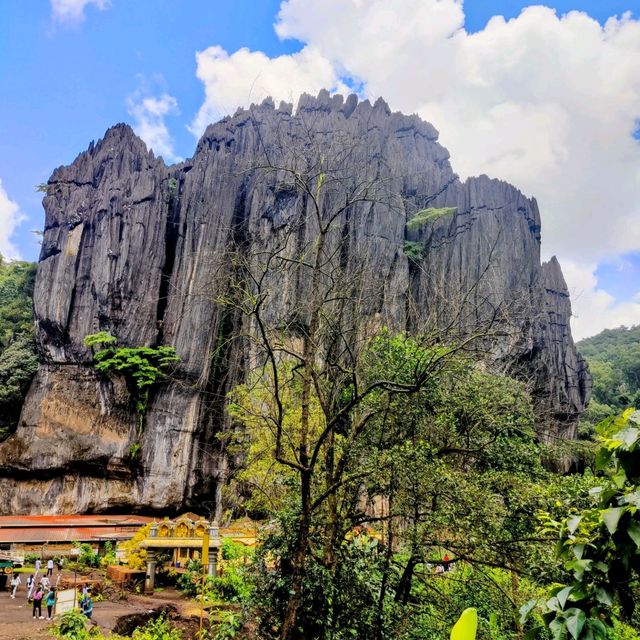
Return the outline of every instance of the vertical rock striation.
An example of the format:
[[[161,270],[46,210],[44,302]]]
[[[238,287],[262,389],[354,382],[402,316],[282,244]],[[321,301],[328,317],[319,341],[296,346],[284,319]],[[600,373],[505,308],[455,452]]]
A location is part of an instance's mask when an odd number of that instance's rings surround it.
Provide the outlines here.
[[[228,427],[224,396],[246,375],[251,356],[250,342],[241,338],[254,329],[238,311],[220,302],[242,275],[232,259],[238,250],[252,256],[271,249],[295,226],[296,243],[312,242],[315,232],[306,197],[292,189],[277,161],[309,162],[316,154],[350,167],[349,184],[376,184],[378,197],[347,208],[340,217],[344,271],[352,278],[361,278],[366,294],[358,311],[363,330],[384,324],[400,331],[452,326],[464,331],[488,322],[501,329],[484,341],[491,363],[530,381],[536,399],[541,438],[574,437],[577,420],[589,397],[590,376],[570,337],[570,299],[557,260],[540,265],[540,217],[536,203],[507,183],[482,176],[461,182],[451,169],[448,152],[437,143],[437,130],[417,117],[391,112],[383,100],[359,102],[354,95],[345,100],[322,91],[317,98],[301,96],[297,109],[268,100],[207,127],[192,159],[167,168],[126,125],[116,125],[69,166],[54,170],[44,202],[46,221],[34,298],[41,365],[25,402],[18,431],[0,447],[0,485],[4,499],[0,511],[16,513],[178,509],[193,503],[216,510],[228,460],[217,434]],[[92,354],[83,345],[84,335],[110,330],[124,346],[171,344],[182,358],[176,376],[155,389],[146,418],[141,460],[133,465],[130,448],[136,437],[136,424],[124,383],[96,375],[91,364]],[[291,277],[275,282],[268,312],[276,319],[302,314],[308,282]],[[407,222],[426,209],[435,212],[425,224],[407,226]],[[345,197],[336,187],[327,198]]]

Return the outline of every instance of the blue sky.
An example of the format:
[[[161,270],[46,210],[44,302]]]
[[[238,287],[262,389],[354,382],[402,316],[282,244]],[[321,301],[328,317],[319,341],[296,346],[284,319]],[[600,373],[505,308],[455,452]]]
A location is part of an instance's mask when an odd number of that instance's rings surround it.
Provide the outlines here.
[[[192,132],[197,115],[220,114],[235,98],[231,92],[224,103],[206,104],[205,91],[208,82],[219,91],[219,56],[196,65],[196,53],[217,45],[231,56],[240,48],[263,52],[269,61],[294,55],[311,43],[335,67],[336,88],[340,89],[341,76],[354,78],[353,83],[384,94],[393,107],[425,114],[442,131],[442,142],[452,150],[454,166],[463,175],[485,170],[513,181],[530,195],[540,195],[535,183],[499,172],[503,165],[473,160],[478,151],[461,152],[461,168],[455,165],[457,142],[455,132],[439,114],[449,97],[443,96],[441,107],[395,96],[393,82],[380,80],[348,51],[331,50],[321,34],[313,33],[313,24],[304,25],[305,2],[311,5],[320,0],[292,0],[292,16],[284,19],[283,33],[301,33],[298,37],[280,38],[274,28],[280,5],[279,0],[192,0],[178,3],[173,0],[48,0],[3,0],[0,4],[0,91],[0,181],[6,196],[23,218],[8,240],[23,259],[36,259],[39,245],[30,230],[42,228],[41,194],[35,192],[34,185],[46,181],[56,166],[68,163],[115,122],[126,121],[136,124],[132,103],[141,104],[145,98],[171,98],[167,108],[155,122],[165,126],[174,156],[191,156],[197,140]],[[567,249],[568,274],[581,272],[582,287],[606,291],[615,299],[607,301],[610,307],[635,300],[640,288],[640,244],[613,242],[606,250],[594,249],[592,257],[583,261]],[[531,2],[513,1],[466,0],[463,6],[465,31],[481,34],[494,14],[516,19]],[[557,0],[544,3],[562,14],[571,10],[583,11],[603,25],[610,16],[631,11],[632,21],[640,15],[640,0]],[[79,19],[56,18],[51,11],[54,4],[85,5]],[[549,236],[561,238],[550,248],[563,260],[562,229],[554,230],[556,217],[543,211],[543,223],[549,227]],[[11,218],[0,216],[6,239]],[[202,80],[207,69],[213,69],[214,80]],[[387,6],[408,6],[411,0],[404,0]],[[539,20],[559,29],[543,14]],[[547,209],[552,212],[562,208],[552,202]],[[398,16],[401,25],[414,15]],[[587,283],[587,269],[595,282]],[[330,0],[335,5],[348,0]],[[500,85],[495,92],[509,90]],[[541,148],[539,162],[545,162]],[[424,0],[424,6],[437,1]],[[640,102],[635,117],[640,117]],[[629,140],[634,129],[629,125]]]

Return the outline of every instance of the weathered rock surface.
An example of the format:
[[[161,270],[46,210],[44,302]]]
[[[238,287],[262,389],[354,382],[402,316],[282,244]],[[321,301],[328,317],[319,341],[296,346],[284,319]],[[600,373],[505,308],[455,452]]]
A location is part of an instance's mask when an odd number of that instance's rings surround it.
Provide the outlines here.
[[[315,237],[307,199],[292,190],[273,158],[291,157],[306,162],[315,155],[349,153],[353,190],[358,182],[379,185],[377,198],[349,207],[340,217],[345,273],[366,283],[359,312],[363,326],[385,325],[410,331],[452,324],[464,331],[491,320],[502,329],[485,342],[493,363],[532,382],[543,438],[572,437],[590,392],[590,376],[570,337],[570,299],[557,260],[540,265],[540,219],[537,204],[509,184],[483,176],[462,182],[454,175],[435,128],[416,117],[391,112],[381,99],[374,104],[322,93],[316,98],[303,95],[296,110],[267,101],[208,127],[191,159],[167,168],[126,125],[116,125],[69,166],[54,170],[44,204],[47,218],[34,298],[41,365],[25,403],[18,431],[0,447],[0,511],[13,513],[177,509],[196,503],[201,510],[217,508],[227,463],[223,445],[216,435],[227,426],[224,395],[245,376],[251,349],[246,340],[229,340],[253,330],[241,314],[220,303],[237,275],[230,255],[241,246],[249,255],[271,250],[301,215],[305,223],[295,230],[302,245]],[[112,332],[124,346],[171,344],[182,359],[175,379],[160,386],[152,395],[142,442],[142,459],[133,465],[131,446],[136,440],[135,417],[124,384],[96,376],[82,338],[101,329]],[[302,313],[309,283],[297,278],[275,280],[268,312],[274,320]],[[427,206],[456,208],[417,230],[407,231],[406,222]],[[407,258],[407,242],[418,248],[421,257]],[[335,188],[328,198],[345,197]]]

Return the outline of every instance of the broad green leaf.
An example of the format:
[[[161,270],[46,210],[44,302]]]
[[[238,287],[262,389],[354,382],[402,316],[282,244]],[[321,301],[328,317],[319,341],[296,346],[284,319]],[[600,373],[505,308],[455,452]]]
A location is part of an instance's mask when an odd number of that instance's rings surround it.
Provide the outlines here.
[[[592,564],[592,560],[586,559],[576,560],[572,562],[567,563],[567,568],[573,570],[576,579],[581,580],[584,574],[585,570],[589,570]]]
[[[627,448],[631,448],[637,441],[640,430],[636,428],[631,427],[627,427],[618,433],[615,437],[616,439],[621,441],[625,444]]]
[[[573,545],[573,552],[576,558],[578,559],[582,559],[584,552],[585,548],[585,544],[576,544],[578,545]]]
[[[625,507],[608,508],[602,512],[601,517],[607,528],[612,535],[616,532],[618,525],[620,519],[625,510]]]
[[[546,607],[552,611],[561,612],[562,608],[556,596],[553,597],[546,601]]]
[[[567,527],[570,534],[574,533],[578,527],[582,519],[582,516],[574,516],[567,519]]]
[[[634,491],[627,494],[621,498],[621,503],[626,504],[632,505],[640,509],[640,491]]]
[[[549,630],[551,631],[553,640],[565,640],[567,637],[567,628],[564,619],[560,618],[557,618],[549,624]]]
[[[607,637],[607,629],[603,623],[599,620],[595,619],[591,619],[587,621],[587,625],[592,634],[593,640],[605,640]]]
[[[612,456],[612,452],[608,449],[602,446],[596,453],[596,469],[599,471],[604,470],[610,461]],[[590,492],[595,490],[592,489]]]
[[[607,606],[612,606],[613,602],[612,594],[603,587],[599,587],[596,591],[596,599],[601,603]]]
[[[640,547],[640,523],[636,521],[632,521],[627,528],[627,532],[630,538],[633,540],[637,547]]]
[[[565,612],[567,630],[575,640],[579,640],[578,639],[586,621],[586,615],[583,610],[576,608],[571,608]]]
[[[463,612],[451,631],[450,640],[475,640],[477,631],[478,618],[476,608],[466,608]]]
[[[526,603],[521,606],[519,610],[520,614],[520,624],[525,624],[530,613],[534,609],[538,602],[537,599],[531,599]]]
[[[564,609],[565,605],[573,587],[569,586],[564,588],[555,595],[562,609]]]
[[[609,565],[601,561],[598,561],[593,564],[593,567],[604,573],[608,573],[609,569]]]

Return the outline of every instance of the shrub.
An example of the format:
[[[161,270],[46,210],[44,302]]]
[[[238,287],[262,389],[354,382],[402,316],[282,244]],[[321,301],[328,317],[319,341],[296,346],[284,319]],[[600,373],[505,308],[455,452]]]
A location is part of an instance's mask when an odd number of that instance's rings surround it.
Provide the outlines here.
[[[132,636],[132,640],[182,640],[182,635],[179,629],[172,628],[164,616],[161,616],[155,620],[152,620],[134,631]]]

